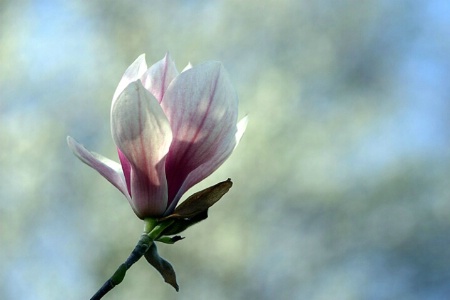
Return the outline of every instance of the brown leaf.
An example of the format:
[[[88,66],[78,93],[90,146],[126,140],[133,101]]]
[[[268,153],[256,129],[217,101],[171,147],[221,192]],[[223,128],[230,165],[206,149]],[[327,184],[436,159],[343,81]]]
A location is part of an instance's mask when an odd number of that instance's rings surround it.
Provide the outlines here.
[[[215,185],[198,192],[192,195],[178,206],[172,214],[158,220],[162,221],[170,219],[186,219],[192,218],[207,211],[209,207],[215,204],[222,196],[228,192],[232,185],[231,178]]]
[[[162,276],[166,283],[167,283],[174,287],[177,292],[179,291],[179,287],[176,280],[176,275],[174,270],[171,264],[167,261],[159,256],[155,243],[153,243],[144,255],[146,259]]]
[[[183,239],[184,239],[184,237],[177,235],[172,237],[165,236],[159,237],[156,241],[168,244],[173,244]]]
[[[176,208],[173,214],[162,218],[158,220],[160,222],[168,220],[172,220],[173,224],[168,227],[163,231],[162,235],[172,235],[177,234],[183,231],[187,228],[207,218],[208,216],[208,209],[218,201],[222,196],[228,192],[232,185],[231,178],[208,188],[193,194]]]
[[[162,235],[174,235],[179,233],[183,231],[189,227],[201,221],[206,219],[208,216],[207,209],[191,218],[177,219],[173,219],[174,222],[162,232]]]

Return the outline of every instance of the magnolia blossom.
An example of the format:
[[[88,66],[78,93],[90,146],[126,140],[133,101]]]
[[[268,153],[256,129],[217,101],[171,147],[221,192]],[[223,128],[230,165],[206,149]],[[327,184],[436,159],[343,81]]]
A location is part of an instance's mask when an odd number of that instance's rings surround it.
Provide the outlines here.
[[[171,213],[184,193],[190,188],[214,172],[229,156],[235,148],[245,129],[247,122],[246,117],[237,124],[238,98],[225,70],[220,62],[207,62],[194,67],[189,65],[179,74],[173,61],[168,54],[161,60],[147,69],[144,55],[139,56],[133,64],[126,70],[113,96],[111,110],[111,130],[113,139],[117,147],[120,164],[98,154],[87,150],[73,139],[68,136],[68,144],[78,158],[96,170],[125,195],[137,216],[141,218],[166,216]]]

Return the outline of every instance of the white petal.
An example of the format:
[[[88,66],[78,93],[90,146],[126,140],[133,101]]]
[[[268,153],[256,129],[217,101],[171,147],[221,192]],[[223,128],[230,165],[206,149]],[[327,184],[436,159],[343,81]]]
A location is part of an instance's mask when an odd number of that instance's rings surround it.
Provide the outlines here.
[[[130,83],[139,79],[140,79],[147,69],[147,65],[145,59],[145,54],[141,54],[127,69],[121,79],[118,85],[114,94],[112,102],[112,106],[113,106],[117,98]]]
[[[236,142],[235,147],[236,148],[242,137],[247,127],[248,121],[248,116],[246,116],[240,120],[237,125],[237,131],[235,137]]]
[[[184,72],[192,68],[193,67],[191,63],[190,61],[182,71],[183,72]]]
[[[67,138],[67,142],[69,146],[75,155],[82,161],[97,171],[125,195],[129,200],[130,196],[127,190],[125,179],[123,174],[122,169],[120,164],[96,153],[89,151],[71,137],[69,135]]]
[[[222,65],[218,62],[209,62],[192,68],[182,73],[172,82],[163,98],[161,105],[169,119],[174,137],[166,162],[166,173],[169,191],[169,202],[173,205],[172,201],[177,202],[183,193],[192,186],[207,177],[220,166],[231,153],[235,146],[238,100],[234,89]]]
[[[179,73],[176,68],[175,64],[168,53],[167,53],[164,58],[153,65],[144,73],[141,79],[143,85],[147,90],[151,92],[156,99],[161,103],[163,96],[169,85],[172,81]]]
[[[167,206],[167,185],[164,166],[165,158],[172,140],[172,134],[168,120],[155,97],[144,88],[140,80],[130,83],[119,97],[112,108],[111,121],[112,136],[117,146],[131,164],[131,191],[132,199],[131,204],[137,215],[142,218],[161,215]]]

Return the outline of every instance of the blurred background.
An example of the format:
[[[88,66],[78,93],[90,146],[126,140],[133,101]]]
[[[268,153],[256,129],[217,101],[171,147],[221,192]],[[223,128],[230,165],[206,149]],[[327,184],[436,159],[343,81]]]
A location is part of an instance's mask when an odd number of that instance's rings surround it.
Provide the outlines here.
[[[144,259],[128,271],[125,281],[104,299],[450,299],[450,17],[450,3],[445,0],[355,1],[240,0],[220,1],[17,1],[0,1],[0,299],[88,299],[127,257],[144,228],[121,193],[94,171],[79,161],[66,146],[66,135],[71,135],[89,149],[118,160],[110,133],[109,116],[111,98],[125,69],[143,52],[150,66],[169,51],[181,71],[190,60],[194,65],[207,60],[222,60],[240,97],[240,116],[249,115],[250,122],[240,145],[227,162],[209,178],[189,191],[187,195],[230,177],[235,182],[231,192],[210,210],[210,218],[185,232],[186,239],[172,246],[159,245],[159,253],[174,265],[181,291],[177,294]]]

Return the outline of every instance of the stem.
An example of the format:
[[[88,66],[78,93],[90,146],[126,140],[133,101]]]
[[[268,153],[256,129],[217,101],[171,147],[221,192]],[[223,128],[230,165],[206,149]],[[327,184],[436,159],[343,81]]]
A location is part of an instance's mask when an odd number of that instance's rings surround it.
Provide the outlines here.
[[[150,247],[153,242],[147,234],[143,234],[135,247],[125,262],[125,263],[121,264],[115,272],[103,285],[94,295],[90,300],[100,300],[104,296],[116,286],[122,282],[126,274],[126,271],[144,255]]]
[[[158,224],[156,220],[148,218],[150,219],[145,219],[144,233],[142,234],[140,239],[135,247],[125,262],[126,263],[121,264],[115,272],[102,286],[92,297],[91,300],[100,300],[104,296],[116,286],[122,282],[126,274],[126,271],[144,255],[156,239],[161,235],[164,230],[173,223],[173,221],[165,222]]]
[[[160,236],[165,229],[170,226],[174,222],[173,220],[169,220],[162,223],[157,224],[153,229],[152,231],[147,234],[149,238],[153,241],[160,237]]]
[[[151,232],[155,227],[157,224],[157,220],[152,218],[147,218],[145,219],[144,220],[145,223],[144,228],[144,233],[147,234]]]

